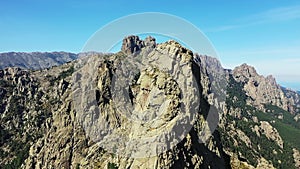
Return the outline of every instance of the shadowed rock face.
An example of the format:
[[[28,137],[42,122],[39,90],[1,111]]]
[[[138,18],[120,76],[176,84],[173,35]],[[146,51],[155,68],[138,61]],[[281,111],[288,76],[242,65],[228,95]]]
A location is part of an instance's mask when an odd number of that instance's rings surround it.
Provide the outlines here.
[[[170,41],[160,44],[156,44],[155,39],[151,37],[141,40],[136,35],[124,38],[121,52],[113,54],[85,53],[83,58],[60,66],[38,71],[28,71],[17,68],[7,68],[0,71],[0,128],[1,132],[0,147],[0,166],[16,168],[121,168],[216,168],[270,168],[283,165],[285,161],[278,162],[278,157],[282,157],[287,142],[280,132],[273,126],[274,122],[268,122],[255,116],[255,111],[266,103],[285,108],[289,100],[300,99],[291,91],[284,91],[279,88],[274,78],[265,78],[257,74],[254,68],[244,64],[232,71],[223,69],[217,59],[206,56],[197,55],[174,41]],[[221,119],[218,128],[208,138],[205,143],[200,143],[201,138],[213,129],[208,128],[206,119],[212,106],[217,112]],[[170,143],[167,150],[154,155],[152,151],[158,143]],[[299,167],[299,150],[294,147],[289,154],[297,164],[287,163]],[[188,105],[195,108],[196,117],[184,111],[186,107],[181,105]],[[229,83],[228,88],[235,89],[226,93],[226,89],[222,88],[222,83]],[[173,139],[181,133],[176,131],[184,131],[184,136],[179,140]],[[179,123],[186,123],[193,122],[190,128]],[[118,97],[121,92],[127,93],[128,97]],[[137,158],[141,152],[150,156]],[[129,111],[120,111],[122,106],[127,107]],[[136,64],[130,59],[137,59],[141,64]],[[228,99],[215,95],[233,96]],[[146,150],[135,154],[132,150]],[[232,100],[236,105],[225,105]],[[184,126],[179,130],[173,130],[179,126]],[[135,74],[125,74],[132,70]],[[117,82],[124,82],[117,86]],[[264,94],[268,98],[261,98]],[[265,154],[272,154],[271,158]],[[251,109],[245,109],[248,105]],[[175,145],[171,146],[173,140]]]
[[[145,47],[144,41],[140,40],[138,36],[129,36],[124,39],[123,40],[122,47],[122,51],[127,54],[132,54],[136,52],[141,50],[141,48]]]

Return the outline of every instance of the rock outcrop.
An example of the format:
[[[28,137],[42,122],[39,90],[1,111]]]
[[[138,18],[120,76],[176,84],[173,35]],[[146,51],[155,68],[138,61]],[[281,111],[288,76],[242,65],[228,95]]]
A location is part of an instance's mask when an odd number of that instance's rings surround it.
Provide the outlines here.
[[[138,52],[143,48],[146,47],[155,48],[156,46],[156,41],[153,37],[149,36],[144,40],[139,40],[141,39],[137,36],[132,35],[123,39],[122,48],[121,50],[126,54],[132,54]]]
[[[293,113],[294,114],[298,114],[299,117],[300,111],[300,96],[299,92],[298,92],[288,89],[281,87],[282,91],[284,92],[285,96],[289,101],[290,105],[289,106],[289,111]]]
[[[300,155],[299,150],[298,150],[294,148],[293,151],[293,157],[295,162],[295,166],[296,168],[300,168]]]
[[[261,131],[267,138],[272,140],[275,141],[278,145],[279,146],[283,149],[283,141],[281,137],[276,129],[270,125],[270,123],[265,121],[261,121],[260,124],[260,129]]]
[[[285,95],[281,88],[276,82],[275,78],[271,76],[264,77],[258,74],[254,68],[254,67],[250,66],[246,64],[242,64],[241,66],[235,68],[232,73],[236,81],[241,82],[244,84],[244,89],[246,92],[247,96],[249,96],[248,102],[253,105],[258,107],[262,110],[264,110],[264,105],[266,104],[270,104],[275,105],[283,109],[292,113],[293,108],[292,107],[289,99],[285,97]]]

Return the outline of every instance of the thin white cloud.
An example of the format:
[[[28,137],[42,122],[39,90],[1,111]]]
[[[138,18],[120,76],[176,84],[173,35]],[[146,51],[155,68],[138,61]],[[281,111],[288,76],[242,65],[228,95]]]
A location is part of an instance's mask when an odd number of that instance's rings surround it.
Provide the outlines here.
[[[285,84],[291,83],[300,86],[300,45],[299,41],[294,43],[290,42],[283,46],[279,46],[279,44],[271,46],[258,47],[250,49],[235,49],[232,51],[219,51],[221,61],[224,61],[223,64],[226,68],[233,68],[243,63],[249,64],[255,67],[259,73],[266,76],[271,74],[274,75],[278,82]],[[276,8],[256,14],[249,16],[240,18],[236,20],[234,24],[230,25],[225,25],[209,30],[209,32],[218,32],[237,29],[261,24],[282,22],[286,21],[290,21],[300,19],[300,6],[292,6],[290,7]],[[296,89],[300,90],[300,88]]]
[[[283,21],[289,20],[298,19],[300,18],[300,6],[292,6],[290,7],[285,7],[272,9],[262,13],[255,15],[254,15],[249,19],[256,20],[260,20],[263,22]]]
[[[299,60],[300,54],[300,43],[299,45],[289,46],[281,46],[265,47],[246,49],[238,49],[226,51],[219,51],[220,57],[224,57],[225,60],[232,61],[232,59],[231,58],[239,60],[239,58],[247,59],[247,61],[256,60],[260,58],[267,60],[274,59],[287,59],[285,58],[293,59],[293,61]]]
[[[268,23],[277,22],[287,21],[291,20],[300,19],[300,6],[291,6],[289,7],[284,7],[271,9],[260,13],[240,18],[236,21],[239,23],[229,25],[225,25],[215,28],[210,29],[205,32],[217,32],[230,30],[255,25]]]
[[[204,32],[220,32],[230,30],[239,28],[247,26],[243,24],[244,25],[240,24],[242,25],[227,25],[214,28],[209,29]]]
[[[295,62],[299,63],[299,67],[300,65],[300,58],[288,58],[283,60],[286,62],[294,62],[295,64]],[[299,53],[300,53],[300,52],[299,51]],[[300,55],[299,54],[299,56],[300,56]]]

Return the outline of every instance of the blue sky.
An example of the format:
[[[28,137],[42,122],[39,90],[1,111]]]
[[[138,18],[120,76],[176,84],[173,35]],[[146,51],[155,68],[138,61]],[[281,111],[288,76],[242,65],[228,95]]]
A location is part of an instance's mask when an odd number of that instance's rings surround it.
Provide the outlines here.
[[[59,51],[80,52],[85,43],[93,33],[111,21],[130,14],[145,12],[160,12],[167,13],[181,17],[189,21],[199,28],[210,40],[217,50],[220,59],[223,65],[228,68],[232,68],[240,64],[245,63],[255,66],[259,73],[264,75],[273,74],[280,83],[285,86],[300,90],[300,1],[295,0],[283,1],[276,0],[228,1],[212,0],[214,1],[181,1],[177,0],[169,1],[161,1],[131,0],[133,1],[116,0],[111,2],[102,0],[92,1],[66,0],[62,1],[54,0],[9,0],[11,1],[0,1],[0,52],[17,51],[27,52],[34,51]]]

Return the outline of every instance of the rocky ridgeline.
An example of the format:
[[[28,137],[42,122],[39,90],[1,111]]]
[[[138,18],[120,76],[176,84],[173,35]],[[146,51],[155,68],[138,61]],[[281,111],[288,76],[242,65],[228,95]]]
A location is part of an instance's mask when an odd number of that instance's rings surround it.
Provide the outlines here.
[[[266,77],[259,75],[253,67],[246,64],[244,64],[235,68],[232,73],[236,81],[244,83],[244,89],[246,92],[247,96],[249,96],[248,103],[260,108],[260,109],[265,111],[264,104],[270,104],[275,105],[281,108],[294,114],[296,113],[295,102],[299,102],[298,99],[299,96],[294,93],[289,95],[292,96],[287,97],[286,93],[282,89],[276,82],[275,78],[271,75]],[[295,96],[297,98],[291,98]]]
[[[17,68],[8,68],[0,71],[0,94],[1,98],[0,119],[1,138],[0,143],[0,167],[23,168],[144,168],[272,168],[285,162],[276,159],[285,151],[286,142],[271,122],[261,120],[254,115],[256,108],[264,111],[264,104],[272,104],[292,113],[297,112],[293,104],[299,102],[299,96],[290,91],[285,91],[277,85],[275,79],[270,77],[265,78],[257,74],[254,68],[244,64],[232,71],[223,69],[220,63],[217,59],[196,54],[174,41],[170,41],[160,44],[156,44],[155,39],[151,37],[141,40],[136,35],[124,38],[121,52],[114,54],[84,53],[81,59],[59,66],[37,71],[27,71]],[[186,126],[182,127],[183,138],[172,143],[170,149],[156,155],[151,154],[152,147],[158,147],[160,143],[172,142],[177,134],[174,129],[178,126],[178,122],[187,123],[194,120],[190,129]],[[207,119],[211,109],[215,110],[221,119],[218,128],[209,136],[211,128],[207,128]],[[245,95],[247,101],[243,107],[235,107],[227,104],[229,95],[235,92]],[[295,147],[289,154],[293,159],[295,167],[299,166],[299,151]],[[184,110],[182,104],[198,105],[194,114]],[[116,82],[115,76],[127,71],[122,70],[130,70],[137,73],[131,75],[118,77]],[[143,150],[149,157],[141,156],[134,154],[133,150]],[[121,92],[129,93],[129,97],[125,98],[116,97],[115,94]],[[133,111],[123,112],[119,111],[124,104]],[[141,64],[135,66],[131,59],[137,59]],[[237,96],[229,99],[244,103],[244,100],[238,100]],[[229,94],[227,87],[237,87]],[[203,144],[199,140],[207,135],[207,139]],[[115,86],[118,81],[125,82],[120,86]],[[142,70],[136,69],[141,65],[146,65]],[[117,89],[126,85],[126,91]],[[272,153],[272,158],[266,155],[266,151]],[[190,84],[179,84],[186,81]],[[238,84],[242,84],[241,91]],[[244,109],[249,105],[251,109]],[[262,145],[266,142],[270,145]],[[233,76],[234,82],[230,81]]]

